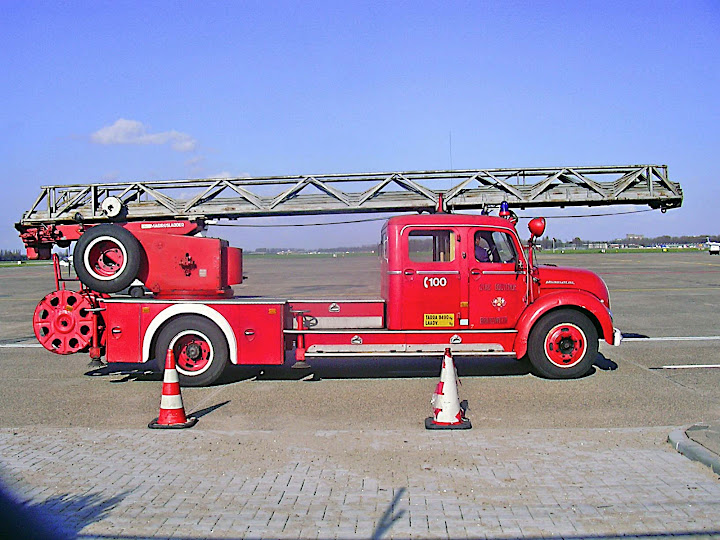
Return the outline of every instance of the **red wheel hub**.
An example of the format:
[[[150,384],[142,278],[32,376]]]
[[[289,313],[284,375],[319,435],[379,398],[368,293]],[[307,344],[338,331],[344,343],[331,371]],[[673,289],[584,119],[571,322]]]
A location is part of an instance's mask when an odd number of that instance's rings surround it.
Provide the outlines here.
[[[546,356],[553,364],[559,367],[566,368],[572,367],[581,361],[584,357],[587,350],[587,344],[584,332],[577,325],[564,323],[557,325],[550,330],[546,337],[544,345]]]
[[[87,258],[91,270],[101,277],[112,277],[124,267],[125,257],[123,251],[116,243],[109,240],[100,240],[92,246],[88,253]]]
[[[193,331],[179,336],[173,341],[172,348],[175,355],[178,371],[185,372],[193,373],[205,371],[212,359],[212,348],[206,337]]]
[[[47,350],[59,354],[71,354],[79,351],[89,345],[92,335],[93,321],[90,301],[83,295],[75,291],[62,290],[48,294],[36,307],[33,318],[33,329],[38,340]]]

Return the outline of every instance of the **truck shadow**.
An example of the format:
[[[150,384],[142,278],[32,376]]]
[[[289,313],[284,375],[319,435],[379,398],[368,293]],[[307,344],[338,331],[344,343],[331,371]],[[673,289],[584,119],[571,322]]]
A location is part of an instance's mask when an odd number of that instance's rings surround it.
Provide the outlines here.
[[[272,381],[282,381],[291,380],[311,382],[326,379],[366,379],[438,377],[441,369],[441,359],[437,357],[415,357],[402,359],[394,358],[375,358],[367,359],[345,358],[326,358],[309,361],[311,368],[299,369],[292,369],[293,359],[288,359],[284,365],[259,367],[233,366],[227,370],[221,382],[225,384],[251,380]],[[537,376],[529,362],[525,359],[519,360],[500,357],[488,358],[455,357],[454,359],[459,377],[515,377],[531,375]],[[599,353],[593,367],[584,377],[592,376],[598,369],[604,371],[617,369],[617,364]]]
[[[594,367],[601,370],[606,371],[612,371],[618,369],[618,364],[610,359],[606,358],[602,353],[598,353],[598,355],[594,363]]]
[[[310,368],[292,369],[294,359],[290,359],[283,365],[258,367],[232,366],[226,371],[223,382],[232,383],[245,380],[280,381],[292,380],[301,381],[319,381],[323,379],[365,379],[437,377],[440,373],[442,358],[434,357],[390,358],[377,357],[360,359],[343,357],[344,358],[326,358],[309,360]],[[459,377],[478,376],[521,376],[530,373],[529,366],[526,362],[503,358],[484,359],[480,361],[472,358],[454,358]]]
[[[441,358],[436,356],[404,358],[391,357],[359,358],[326,358],[309,360],[310,368],[293,369],[294,358],[289,352],[283,365],[251,366],[230,366],[219,381],[212,386],[230,384],[245,381],[298,381],[311,382],[326,379],[366,379],[438,377],[441,369]],[[515,377],[531,375],[538,376],[527,359],[519,360],[501,357],[485,357],[481,359],[459,356],[454,358],[459,377]],[[146,364],[126,364],[111,364],[85,372],[88,377],[118,377],[111,380],[112,384],[131,382],[156,382],[162,380],[164,374],[150,370]],[[610,371],[619,368],[615,362],[598,353],[592,369],[584,377],[592,376],[597,370]]]
[[[154,371],[145,364],[122,363],[108,364],[98,368],[92,369],[84,373],[85,376],[92,377],[104,377],[125,375],[118,379],[114,379],[109,382],[114,383],[122,383],[132,381],[162,381],[163,377],[163,373]]]

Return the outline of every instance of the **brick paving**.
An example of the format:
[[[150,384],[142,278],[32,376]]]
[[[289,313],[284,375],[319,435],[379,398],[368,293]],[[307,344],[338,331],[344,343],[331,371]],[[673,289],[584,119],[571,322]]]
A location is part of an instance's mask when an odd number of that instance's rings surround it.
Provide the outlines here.
[[[86,538],[133,538],[156,537],[199,538],[430,538],[593,537],[681,535],[692,538],[720,538],[720,479],[708,469],[677,454],[665,440],[671,428],[498,430],[476,428],[466,432],[426,432],[421,426],[400,430],[327,430],[309,429],[225,431],[205,430],[200,426],[184,431],[117,430],[34,427],[0,429],[0,460],[4,481],[27,505],[59,517],[71,536]]]

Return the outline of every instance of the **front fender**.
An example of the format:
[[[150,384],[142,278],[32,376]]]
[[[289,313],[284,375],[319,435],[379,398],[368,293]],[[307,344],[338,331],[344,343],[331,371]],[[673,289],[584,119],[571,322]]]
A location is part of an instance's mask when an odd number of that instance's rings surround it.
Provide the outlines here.
[[[541,296],[524,310],[517,324],[517,335],[514,346],[518,359],[526,354],[529,335],[532,328],[541,317],[552,310],[563,307],[577,309],[589,316],[600,330],[597,334],[612,346],[614,344],[613,325],[610,311],[596,296],[584,291],[560,291]]]

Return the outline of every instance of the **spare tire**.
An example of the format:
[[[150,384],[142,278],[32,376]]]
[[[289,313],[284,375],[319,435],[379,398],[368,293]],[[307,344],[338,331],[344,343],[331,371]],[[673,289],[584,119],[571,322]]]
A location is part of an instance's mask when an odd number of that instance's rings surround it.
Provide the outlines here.
[[[79,238],[73,252],[74,259],[73,263],[77,275],[81,282],[94,291],[102,293],[112,293],[128,287],[137,277],[140,265],[142,249],[139,242],[132,233],[119,226],[107,224],[100,224],[92,227]]]

